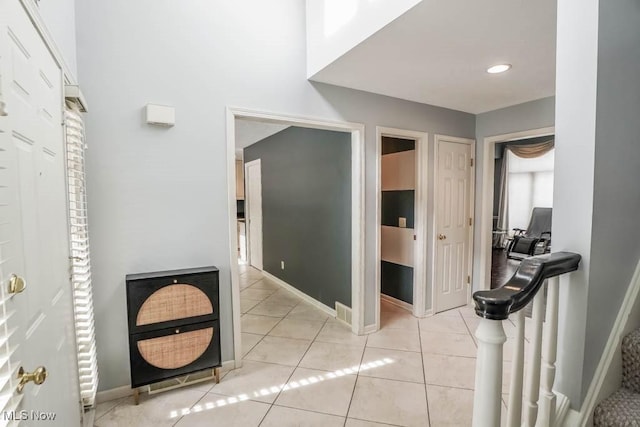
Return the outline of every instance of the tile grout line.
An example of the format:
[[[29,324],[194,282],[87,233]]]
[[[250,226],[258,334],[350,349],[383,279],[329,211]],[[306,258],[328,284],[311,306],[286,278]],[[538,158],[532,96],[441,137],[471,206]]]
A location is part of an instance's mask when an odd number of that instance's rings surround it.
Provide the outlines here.
[[[315,340],[322,330],[330,318],[328,317],[324,322],[322,326],[315,335],[313,339],[310,341],[309,345],[299,360],[297,364],[293,369],[287,380],[285,381],[282,389],[278,393],[275,397],[269,408],[258,425],[259,427],[265,419],[268,414],[271,410],[282,393],[284,386],[288,384],[291,379],[296,371],[300,366],[299,366],[301,362],[304,358],[315,341]],[[297,307],[303,301],[300,301]],[[294,409],[300,409],[298,408],[291,408]]]
[[[424,382],[425,397],[427,412],[427,419],[428,425],[431,425],[430,416],[429,404],[428,399],[428,394],[426,378],[425,363],[424,358],[422,338],[421,332],[420,321],[418,321],[418,334],[420,345],[420,354],[422,365],[423,378]]]
[[[364,355],[366,351],[369,336],[368,334],[364,336],[366,337],[365,341],[365,344],[363,348],[361,357],[356,374],[356,380],[355,380],[346,414],[345,415],[345,421],[344,426],[346,426],[346,424],[355,393],[355,392],[360,374],[359,373],[364,359]]]

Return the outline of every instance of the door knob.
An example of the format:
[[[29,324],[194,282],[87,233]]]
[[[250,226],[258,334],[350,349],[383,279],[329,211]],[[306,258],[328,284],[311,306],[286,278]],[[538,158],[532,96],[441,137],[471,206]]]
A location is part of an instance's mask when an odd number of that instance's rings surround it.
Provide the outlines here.
[[[17,387],[18,393],[22,393],[24,387],[28,382],[33,381],[37,385],[41,385],[46,379],[48,374],[44,366],[41,366],[31,373],[25,372],[24,368],[20,366],[17,377],[20,381]]]
[[[438,237],[439,240],[444,240],[446,239],[446,235],[442,234],[439,234]]]
[[[9,281],[9,293],[15,294],[20,293],[26,288],[26,282],[23,278],[18,276],[14,274],[12,274]]]

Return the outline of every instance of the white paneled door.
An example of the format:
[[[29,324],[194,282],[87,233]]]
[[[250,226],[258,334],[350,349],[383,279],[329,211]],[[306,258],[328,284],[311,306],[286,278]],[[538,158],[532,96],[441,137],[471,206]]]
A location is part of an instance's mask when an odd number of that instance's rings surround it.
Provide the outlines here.
[[[260,159],[245,163],[245,171],[246,189],[245,198],[246,208],[247,234],[249,251],[248,256],[250,265],[260,270],[263,270],[263,247],[262,214],[262,198],[261,175],[261,164]]]
[[[2,305],[0,309],[0,365],[2,385],[0,392],[0,425],[5,425],[12,419],[21,419],[24,425],[45,425],[44,418],[52,425],[79,426],[80,410],[74,324],[69,272],[69,250],[65,171],[65,157],[62,121],[63,101],[62,72],[18,0],[0,0],[0,61],[1,91],[7,106],[8,115],[0,118],[0,294]],[[19,367],[32,374],[39,367],[46,369],[46,379],[40,386],[28,381],[21,392],[17,391]],[[21,288],[22,278],[27,285],[20,293],[9,293],[10,282]],[[45,378],[41,371],[38,379]]]
[[[472,169],[473,145],[472,141],[453,138],[437,137],[437,148],[435,217],[435,281],[434,286],[435,296],[435,313],[464,305],[468,302],[468,295],[470,286],[472,207],[472,194],[473,188]]]

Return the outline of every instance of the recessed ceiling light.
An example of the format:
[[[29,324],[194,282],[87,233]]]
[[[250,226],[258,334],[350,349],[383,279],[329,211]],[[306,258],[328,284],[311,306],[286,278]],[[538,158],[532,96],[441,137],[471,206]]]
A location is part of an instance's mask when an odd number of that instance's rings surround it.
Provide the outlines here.
[[[507,71],[511,68],[511,64],[498,64],[500,65],[495,65],[487,69],[487,72],[493,74],[502,73]]]

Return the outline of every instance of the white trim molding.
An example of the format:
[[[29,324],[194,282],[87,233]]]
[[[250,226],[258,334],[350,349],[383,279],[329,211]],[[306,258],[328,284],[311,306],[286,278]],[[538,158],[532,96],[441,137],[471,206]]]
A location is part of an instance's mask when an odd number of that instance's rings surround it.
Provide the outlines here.
[[[478,278],[480,281],[476,290],[489,290],[491,285],[491,253],[493,208],[494,192],[495,146],[496,144],[544,136],[550,136],[555,134],[555,127],[546,127],[486,137],[485,136],[483,146],[482,185],[480,196],[481,204],[480,208],[479,223],[480,230],[479,237],[480,242],[479,263],[479,270]]]
[[[397,307],[401,308],[410,312],[413,312],[413,305],[401,300],[395,298],[385,294],[380,294],[380,299],[384,301]]]
[[[364,296],[365,292],[364,283],[365,213],[365,161],[364,156],[365,126],[359,123],[343,122],[260,111],[234,107],[227,107],[226,112],[228,207],[229,252],[230,258],[232,308],[234,351],[237,366],[241,366],[242,361],[240,319],[241,314],[240,303],[239,273],[238,269],[237,252],[236,220],[237,216],[235,166],[235,119],[242,119],[309,128],[347,132],[351,133],[351,187],[352,207],[351,230],[351,252],[352,332],[359,335],[364,334]]]
[[[416,241],[414,256],[413,304],[409,309],[415,317],[424,317],[426,308],[427,278],[426,280],[427,250],[428,246],[427,233],[428,174],[429,135],[425,132],[377,126],[376,131],[376,227],[375,239],[376,255],[375,280],[376,285],[375,292],[376,297],[375,318],[376,331],[380,328],[381,269],[381,182],[382,140],[383,136],[415,140],[416,181],[415,186],[415,205],[414,209],[415,217],[414,230]]]
[[[118,387],[98,392],[96,396],[96,402],[97,404],[131,396],[134,394],[134,389],[131,388],[131,384]],[[221,374],[240,367],[236,365],[234,360],[223,361],[220,370]]]

